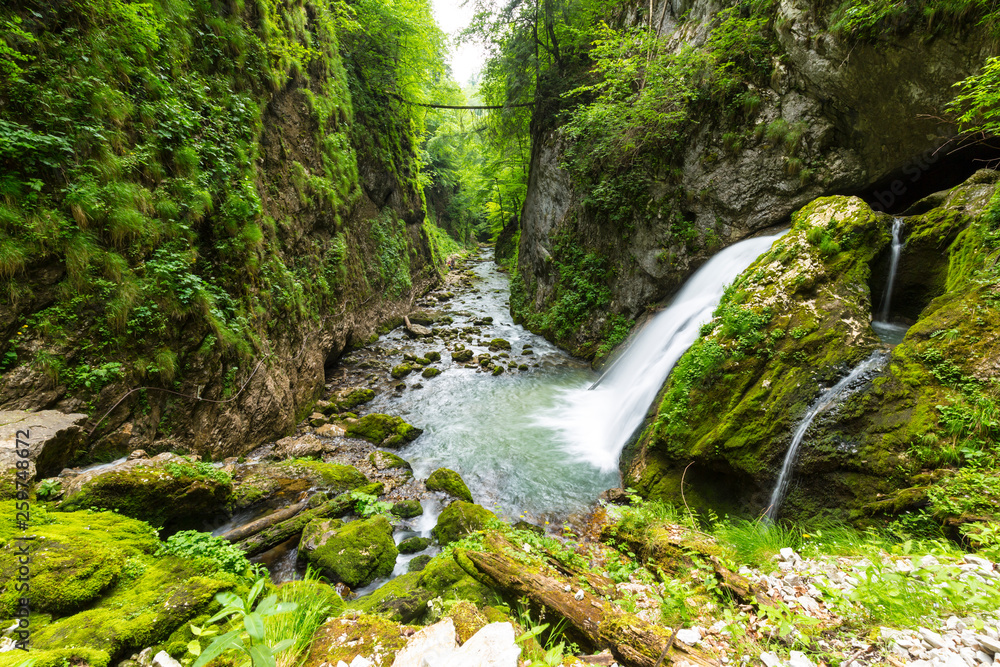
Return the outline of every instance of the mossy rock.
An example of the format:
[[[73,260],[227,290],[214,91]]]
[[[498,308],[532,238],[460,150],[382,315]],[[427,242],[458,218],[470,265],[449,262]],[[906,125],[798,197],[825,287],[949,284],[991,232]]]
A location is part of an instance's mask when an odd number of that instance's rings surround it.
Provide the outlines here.
[[[398,546],[399,553],[404,554],[411,554],[420,552],[428,548],[433,541],[429,538],[415,536],[402,541]]]
[[[485,615],[475,604],[466,600],[461,600],[448,610],[445,616],[452,619],[454,624],[458,641],[463,644],[490,622]]]
[[[164,641],[180,626],[214,604],[214,595],[235,585],[235,579],[227,576],[203,577],[203,566],[198,562],[168,557],[149,564],[144,573],[126,587],[115,590],[90,609],[53,622],[32,634],[32,645],[40,649],[58,649],[70,646],[96,649],[107,652],[113,660],[118,660],[132,652]]]
[[[404,459],[393,453],[375,450],[369,456],[369,461],[376,469],[381,471],[397,469],[401,469],[406,470],[412,476],[412,465]]]
[[[404,363],[396,366],[392,368],[391,373],[391,377],[395,379],[400,379],[411,373],[414,369],[412,365],[408,363]]]
[[[290,477],[302,476],[312,480],[314,484],[336,493],[354,489],[370,483],[365,475],[352,466],[325,462],[308,459],[297,459],[295,460],[281,463],[276,466]]]
[[[429,359],[422,357],[417,357],[412,362],[421,367],[426,366],[431,363]]]
[[[408,573],[421,572],[432,559],[432,556],[423,554],[415,557],[409,561],[407,571]]]
[[[457,500],[449,505],[441,514],[433,531],[434,536],[442,546],[458,540],[468,534],[484,529],[489,521],[496,518],[492,512],[478,505],[468,502]]]
[[[473,357],[473,351],[470,349],[455,350],[451,354],[452,361],[458,363],[463,363],[471,361]]]
[[[509,342],[504,339],[500,338],[495,338],[490,341],[488,345],[488,349],[493,352],[500,351],[507,351],[511,350],[511,346]]]
[[[441,353],[437,351],[429,351],[425,353],[424,357],[431,362],[435,362],[441,360]]]
[[[26,660],[33,660],[33,667],[66,667],[66,665],[73,665],[79,667],[107,667],[111,658],[106,651],[87,648],[64,648],[62,649],[38,650],[31,649],[27,652],[17,650],[0,653],[0,667],[16,667]]]
[[[386,577],[392,572],[398,552],[392,537],[392,525],[382,515],[365,520],[357,520],[337,528],[329,520],[312,520],[303,531],[299,548],[305,559],[320,570],[331,581],[342,582],[353,588],[364,586],[381,577]]]
[[[362,656],[378,665],[392,665],[398,652],[406,645],[408,637],[412,630],[381,616],[362,614],[355,614],[329,620],[314,633],[308,655],[302,667],[316,667],[337,665],[340,661],[349,664],[358,656]]]
[[[427,367],[421,372],[422,377],[427,378],[432,378],[438,376],[442,372],[440,369],[433,367]]]
[[[108,590],[118,581],[127,563],[133,561],[140,563],[159,548],[161,543],[152,528],[146,523],[109,512],[46,513],[42,508],[32,508],[35,523],[30,532],[36,539],[31,542],[15,542],[12,520],[15,515],[15,501],[0,502],[0,512],[4,512],[0,557],[0,618],[11,618],[22,594],[14,589],[19,565],[17,551],[20,545],[30,544],[31,572],[30,591],[26,594],[32,611],[65,615],[79,610]]]
[[[423,514],[423,509],[419,501],[415,500],[403,500],[395,503],[390,511],[395,516],[405,519],[412,518]]]
[[[417,438],[424,431],[405,422],[402,418],[379,413],[375,413],[363,417],[346,428],[346,436],[364,439],[378,446],[392,448],[399,447]]]
[[[357,388],[349,392],[337,401],[336,405],[340,412],[350,411],[358,406],[373,400],[376,394],[374,390],[367,388]]]
[[[442,491],[453,497],[470,503],[474,502],[472,495],[467,486],[457,472],[446,468],[440,468],[431,473],[425,483],[426,488],[431,491]]]
[[[86,508],[108,509],[130,517],[145,521],[156,527],[200,527],[204,519],[223,513],[232,490],[232,481],[223,481],[223,476],[211,477],[199,475],[193,466],[180,465],[173,467],[168,466],[152,466],[138,465],[129,469],[104,473],[85,483],[79,492],[65,499],[59,507],[66,512]]]
[[[502,374],[506,371],[505,370],[502,366],[498,365],[493,368],[492,373],[493,376],[497,376]]]
[[[282,486],[281,482],[273,476],[262,472],[263,473],[251,473],[234,483],[233,489],[228,502],[228,509],[237,510],[248,508],[266,499],[281,490]]]

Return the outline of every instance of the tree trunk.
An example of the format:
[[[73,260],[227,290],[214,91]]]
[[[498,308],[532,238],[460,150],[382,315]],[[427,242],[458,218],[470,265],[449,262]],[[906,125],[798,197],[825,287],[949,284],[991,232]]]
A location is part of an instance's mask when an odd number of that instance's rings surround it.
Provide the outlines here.
[[[597,649],[609,648],[616,659],[627,667],[656,667],[671,638],[671,630],[647,622],[579,588],[571,579],[550,576],[523,564],[502,553],[462,551],[456,553],[456,561],[474,577],[504,594],[515,598],[526,597],[534,604],[543,607],[547,614],[554,614],[565,619],[584,640]],[[674,642],[663,659],[662,665],[687,663],[699,667],[714,666],[718,664],[698,649]]]
[[[319,518],[338,517],[347,513],[353,509],[354,501],[349,492],[340,495],[313,509],[302,511],[291,518],[272,525],[235,544],[249,556],[257,555],[278,545],[301,532],[311,520]]]
[[[268,527],[293,517],[308,506],[308,498],[302,501],[254,521],[226,532],[221,537],[230,542],[237,542],[258,533]]]

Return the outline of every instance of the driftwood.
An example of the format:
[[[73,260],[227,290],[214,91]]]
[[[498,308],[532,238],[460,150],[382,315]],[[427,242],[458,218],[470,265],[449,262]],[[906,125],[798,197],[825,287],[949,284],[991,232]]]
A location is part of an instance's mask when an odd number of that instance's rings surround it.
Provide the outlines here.
[[[245,539],[275,524],[286,520],[294,516],[304,509],[308,506],[308,499],[305,499],[295,504],[239,527],[233,529],[221,535],[222,538],[230,542],[237,542]]]
[[[472,576],[503,594],[517,598],[526,597],[534,604],[544,608],[545,612],[565,619],[582,638],[593,647],[598,649],[609,648],[619,663],[631,667],[655,667],[667,648],[663,664],[681,665],[685,663],[699,667],[714,666],[718,664],[700,650],[679,643],[669,646],[671,633],[669,629],[654,625],[626,612],[616,605],[579,588],[571,579],[546,574],[532,566],[527,566],[504,554],[502,545],[496,552],[464,551],[456,552],[456,561]]]
[[[302,511],[288,519],[272,525],[237,543],[236,546],[243,550],[248,556],[258,555],[280,544],[302,532],[306,525],[314,519],[343,516],[354,508],[354,501],[349,492],[338,496],[324,503],[313,509]]]

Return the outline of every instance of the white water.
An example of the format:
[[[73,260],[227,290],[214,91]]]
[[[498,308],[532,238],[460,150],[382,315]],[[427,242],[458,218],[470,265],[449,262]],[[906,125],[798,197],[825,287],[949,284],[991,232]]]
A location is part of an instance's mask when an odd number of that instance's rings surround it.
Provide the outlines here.
[[[853,369],[850,373],[817,399],[800,422],[794,434],[793,439],[784,459],[780,473],[771,496],[766,513],[766,517],[773,520],[777,515],[788,489],[799,448],[809,427],[817,415],[836,403],[856,388],[855,382],[867,372],[882,366],[888,358],[887,352],[880,350],[875,352]]]
[[[540,413],[534,420],[540,425],[552,430],[563,448],[576,460],[584,461],[605,472],[617,470],[621,451],[643,420],[653,400],[677,361],[698,337],[701,326],[711,319],[725,288],[785,232],[774,235],[752,238],[729,247],[713,257],[686,282],[666,309],[657,315],[637,334],[629,347],[596,384],[565,389],[553,407]]]
[[[903,218],[896,218],[893,220],[892,235],[891,257],[889,275],[882,301],[882,306],[878,320],[881,322],[888,322],[890,313],[890,308],[896,274],[903,244],[901,239],[901,235],[903,227]]]

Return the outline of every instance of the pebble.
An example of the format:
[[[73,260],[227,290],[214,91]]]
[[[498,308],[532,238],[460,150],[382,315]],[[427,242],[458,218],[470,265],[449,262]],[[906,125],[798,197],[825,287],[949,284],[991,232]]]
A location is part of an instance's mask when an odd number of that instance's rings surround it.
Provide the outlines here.
[[[676,639],[692,647],[702,640],[702,633],[696,628],[685,628],[677,631]]]
[[[762,652],[760,655],[760,659],[766,667],[779,667],[783,662],[775,655],[771,653],[767,652]]]
[[[988,635],[978,635],[977,638],[983,650],[994,655],[1000,654],[1000,641]]]
[[[799,651],[790,651],[790,657],[787,663],[790,667],[815,667],[814,663],[803,653]]]

